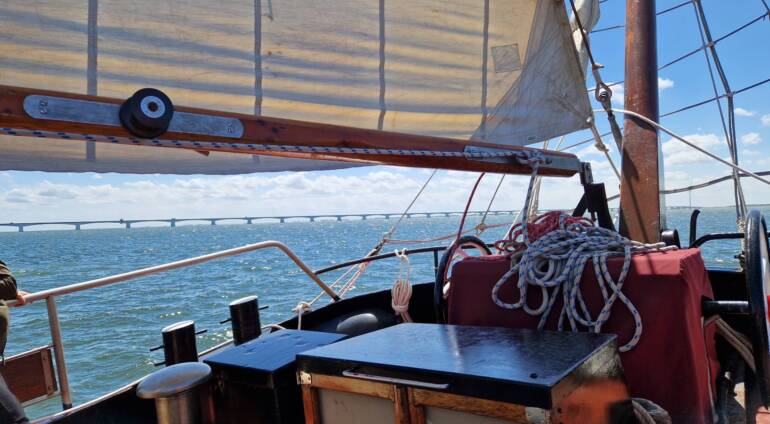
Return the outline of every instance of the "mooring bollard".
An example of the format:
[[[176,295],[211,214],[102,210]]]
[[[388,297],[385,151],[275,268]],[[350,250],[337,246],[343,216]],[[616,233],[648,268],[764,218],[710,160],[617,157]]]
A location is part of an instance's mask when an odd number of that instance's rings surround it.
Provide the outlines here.
[[[259,312],[258,296],[248,296],[234,301],[229,304],[234,345],[239,345],[260,336],[261,334],[261,324]]]
[[[198,356],[196,342],[196,335],[194,321],[190,320],[186,320],[167,326],[162,329],[162,334],[165,366],[169,366],[185,362],[198,362]]]
[[[206,364],[199,362],[188,362],[169,366],[150,375],[141,381],[137,387],[137,396],[144,399],[154,399],[156,408],[157,424],[196,424],[201,422],[201,411],[200,396],[198,388],[208,381],[211,376],[211,368]]]

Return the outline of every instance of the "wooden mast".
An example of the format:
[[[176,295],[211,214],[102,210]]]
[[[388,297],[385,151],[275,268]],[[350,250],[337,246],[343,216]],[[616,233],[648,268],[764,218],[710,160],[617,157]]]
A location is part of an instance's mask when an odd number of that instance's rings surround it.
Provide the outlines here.
[[[622,155],[622,170],[620,206],[620,232],[634,240],[645,242],[655,242],[659,240],[662,223],[663,198],[660,194],[663,171],[657,132],[655,128],[634,118],[625,117]],[[659,121],[657,68],[656,15],[655,0],[626,0],[625,76],[625,108],[639,113],[655,121]]]

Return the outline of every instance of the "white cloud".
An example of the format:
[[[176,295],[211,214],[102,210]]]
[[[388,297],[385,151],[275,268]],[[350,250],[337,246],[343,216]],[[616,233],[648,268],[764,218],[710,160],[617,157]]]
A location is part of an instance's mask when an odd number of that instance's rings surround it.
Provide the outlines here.
[[[665,78],[658,77],[658,83],[659,91],[661,91],[674,87],[675,84],[673,80]]]
[[[105,175],[103,179],[84,184],[61,183],[54,180],[0,188],[0,207],[3,211],[2,221],[33,221],[142,219],[164,217],[280,216],[287,215],[384,212],[400,212],[406,207],[428,177],[420,171],[391,167],[375,167],[355,174],[328,172],[287,173],[212,177],[182,177],[172,180],[152,176],[129,182],[115,183],[111,176]],[[433,211],[462,210],[478,173],[440,171],[433,179],[424,193],[413,207],[413,211]],[[544,180],[544,194],[540,203],[543,208],[571,208],[576,204],[581,193],[579,183],[575,178],[566,180],[559,178]],[[492,209],[519,209],[522,205],[528,181],[528,176],[508,176]],[[473,210],[485,210],[499,179],[498,175],[488,175],[480,185],[472,205]],[[598,181],[611,173],[597,166],[594,173]]]
[[[670,166],[699,163],[703,162],[712,161],[709,157],[697,151],[678,140],[670,139],[662,144],[662,150],[665,166]],[[717,146],[721,146],[725,145],[724,140],[712,133],[707,134],[695,134],[683,136],[684,138],[697,146],[713,153],[712,149]]]
[[[766,114],[761,117],[761,121],[764,126],[770,126],[770,114]]]
[[[756,115],[756,113],[757,112],[748,110],[738,107],[739,108],[735,108],[734,113],[735,111],[735,115],[745,117],[751,117]]]
[[[762,139],[759,133],[755,132],[751,132],[745,134],[741,136],[741,142],[744,144],[751,145],[755,145],[759,144],[762,140]]]

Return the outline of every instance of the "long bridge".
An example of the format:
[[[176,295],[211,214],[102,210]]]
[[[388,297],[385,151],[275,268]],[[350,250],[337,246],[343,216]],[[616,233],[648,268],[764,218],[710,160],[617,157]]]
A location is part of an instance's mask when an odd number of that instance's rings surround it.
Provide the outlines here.
[[[246,224],[252,224],[257,221],[264,221],[285,223],[290,220],[295,221],[307,220],[312,223],[318,220],[332,220],[341,221],[345,219],[358,218],[363,220],[372,219],[389,219],[393,217],[400,217],[402,213],[365,213],[363,214],[339,214],[305,215],[265,216],[222,217],[186,218],[136,219],[104,220],[69,221],[39,222],[14,222],[0,223],[0,227],[16,227],[19,232],[24,232],[25,228],[34,226],[53,225],[71,226],[74,230],[81,230],[83,226],[98,224],[110,224],[122,226],[129,229],[136,224],[145,223],[167,223],[174,228],[178,223],[187,222],[201,222],[213,225],[225,221],[240,221]],[[423,218],[460,216],[463,212],[412,212],[405,214],[405,218],[425,217]],[[503,210],[487,211],[469,211],[467,216],[482,216],[485,212],[489,215],[512,215],[517,211]]]

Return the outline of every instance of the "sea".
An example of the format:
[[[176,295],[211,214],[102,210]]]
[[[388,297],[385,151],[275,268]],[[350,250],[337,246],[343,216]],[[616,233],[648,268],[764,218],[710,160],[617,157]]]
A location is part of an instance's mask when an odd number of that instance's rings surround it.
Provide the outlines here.
[[[198,349],[203,350],[228,340],[231,336],[229,324],[221,324],[228,316],[228,303],[248,295],[258,295],[260,304],[270,306],[261,312],[262,324],[279,322],[290,317],[297,302],[310,300],[319,293],[318,287],[277,250],[263,250],[59,297],[57,303],[74,404],[79,404],[116,389],[158,369],[155,364],[162,361],[162,351],[151,352],[150,348],[161,344],[161,328],[183,320],[194,320],[197,330],[207,330],[197,338]],[[16,274],[20,289],[34,292],[98,278],[266,240],[277,240],[286,244],[314,270],[365,255],[397,220],[385,219],[216,225],[106,229],[0,232],[1,258]],[[11,326],[6,356],[51,343],[45,302],[40,301],[12,311]],[[393,237],[399,239],[428,239],[457,232],[459,217],[404,218]],[[399,259],[377,261],[368,268],[349,296],[390,288],[399,272]],[[697,235],[713,232],[735,231],[735,210],[726,208],[703,208],[698,221]],[[734,240],[709,242],[701,249],[708,266],[736,268],[740,242]],[[410,256],[410,280],[414,283],[433,281],[434,259],[431,253]],[[679,229],[683,244],[687,244],[691,208],[672,208],[667,211],[667,227]],[[29,417],[38,417],[62,410],[59,397],[26,407]],[[481,237],[490,243],[501,238],[506,228],[488,229]],[[509,224],[513,216],[488,216],[486,224]],[[471,228],[479,222],[480,217],[469,217],[465,228]],[[322,276],[325,281],[333,281],[341,272],[331,272]],[[387,245],[385,252],[405,246]],[[316,305],[321,306],[328,300],[323,297]]]

